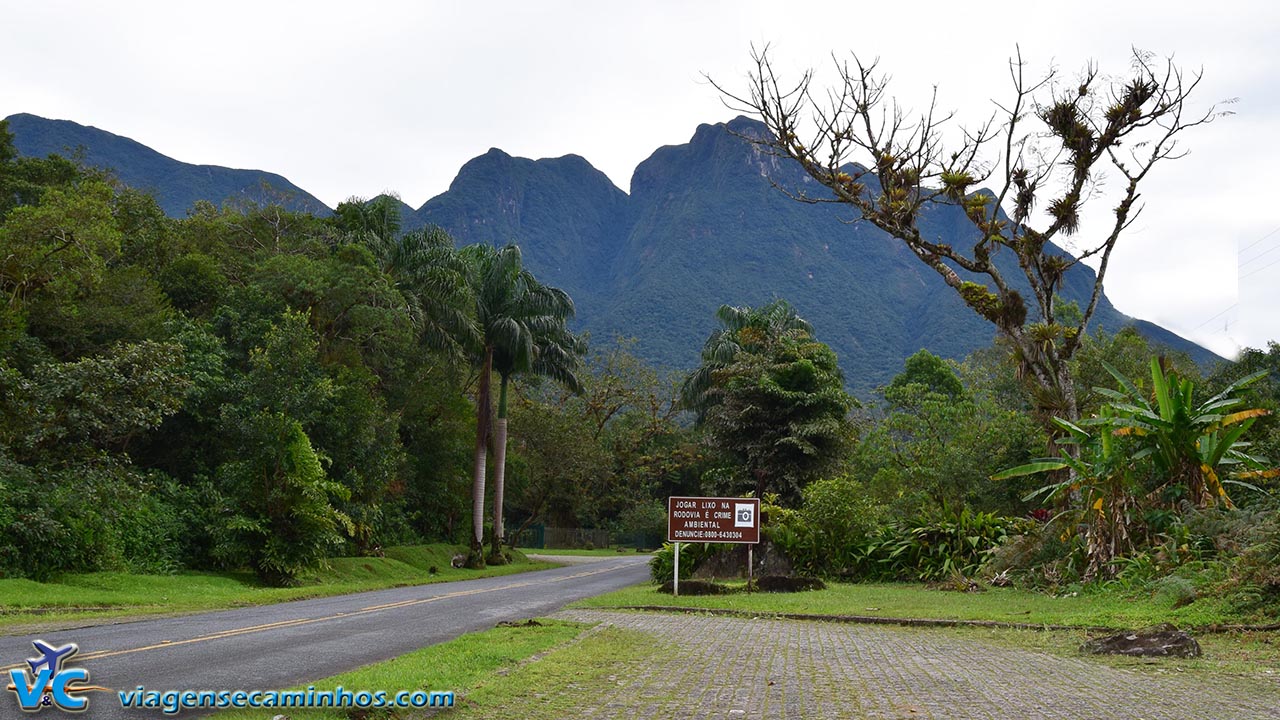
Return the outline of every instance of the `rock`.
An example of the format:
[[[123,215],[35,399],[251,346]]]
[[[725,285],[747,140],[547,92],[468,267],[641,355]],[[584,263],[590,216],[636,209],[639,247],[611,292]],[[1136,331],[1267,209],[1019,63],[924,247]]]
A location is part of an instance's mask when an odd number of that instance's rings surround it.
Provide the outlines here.
[[[1146,630],[1117,634],[1088,641],[1081,646],[1080,651],[1093,654],[1115,654],[1139,657],[1198,657],[1202,654],[1198,642],[1187,633],[1167,624]]]
[[[681,580],[679,589],[682,596],[707,595],[717,595],[729,593],[729,588],[717,583],[697,580]],[[673,584],[670,580],[659,587],[659,592],[670,594],[673,593]]]
[[[703,560],[693,574],[694,578],[703,579],[726,578],[746,578],[747,548],[745,544],[736,544]],[[772,542],[764,540],[754,548],[754,576],[773,575],[788,575],[793,572],[792,567],[780,551]]]
[[[774,592],[785,593],[800,592],[825,589],[825,585],[820,579],[806,576],[793,576],[767,575],[756,580],[756,588],[763,592]]]

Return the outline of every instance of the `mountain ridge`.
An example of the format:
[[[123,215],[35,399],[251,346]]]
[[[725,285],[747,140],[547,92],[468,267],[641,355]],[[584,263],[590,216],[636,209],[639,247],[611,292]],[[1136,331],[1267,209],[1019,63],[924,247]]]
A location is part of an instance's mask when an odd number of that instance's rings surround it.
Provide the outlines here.
[[[186,163],[167,156],[133,139],[91,126],[81,125],[69,120],[50,119],[19,112],[6,118],[15,139],[15,147],[21,155],[40,157],[55,153],[70,158],[82,149],[84,164],[114,171],[122,183],[140,190],[152,192],[167,215],[181,218],[195,201],[204,200],[220,204],[228,199],[260,203],[277,201],[289,209],[326,215],[333,209],[280,175],[261,170]]]
[[[849,224],[849,209],[839,205],[798,203],[776,187],[819,193],[822,189],[794,163],[760,151],[741,136],[764,132],[762,123],[740,116],[725,123],[700,123],[688,143],[662,146],[637,166],[626,193],[580,154],[533,160],[493,148],[462,165],[449,188],[416,208],[399,204],[404,231],[434,223],[452,234],[460,244],[518,242],[525,251],[526,263],[543,281],[567,289],[579,307],[577,326],[599,338],[620,335],[638,338],[637,353],[652,362],[677,369],[694,366],[703,341],[715,327],[714,312],[721,304],[756,305],[782,296],[815,325],[817,336],[836,350],[851,388],[865,392],[888,382],[904,358],[923,347],[945,357],[959,358],[992,340],[994,328],[964,305],[952,290],[894,239],[866,223]],[[1152,339],[1190,353],[1203,365],[1222,359],[1162,327],[1121,314],[1104,296],[1092,327],[1113,331],[1130,324]],[[931,209],[921,221],[926,233],[958,238],[967,228],[958,208]],[[166,186],[122,156],[114,169],[123,180],[140,174],[170,196],[162,205],[168,213],[178,198],[200,193],[203,189]],[[1078,264],[1065,280],[1062,295],[1083,305],[1092,287],[1093,270]],[[30,155],[19,130],[14,129],[19,151]],[[86,156],[113,157],[108,153],[86,146]],[[184,164],[128,141],[172,163]],[[168,176],[178,183],[189,177],[180,173]],[[1015,262],[1008,275],[1021,278]]]

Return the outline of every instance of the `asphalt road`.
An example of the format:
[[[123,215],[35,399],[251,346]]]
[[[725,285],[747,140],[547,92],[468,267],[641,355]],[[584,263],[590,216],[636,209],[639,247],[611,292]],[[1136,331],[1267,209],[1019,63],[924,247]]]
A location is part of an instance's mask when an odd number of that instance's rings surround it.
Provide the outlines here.
[[[546,615],[573,601],[634,584],[647,578],[646,556],[625,556],[517,575],[393,589],[172,618],[122,623],[48,633],[38,638],[56,647],[74,641],[80,652],[67,665],[88,669],[92,685],[130,691],[141,685],[150,690],[245,690],[286,688],[396,656],[506,621]],[[77,717],[96,720],[166,717],[156,710],[124,710],[114,692],[86,693],[91,706]],[[36,657],[31,636],[0,636],[0,688],[9,684],[9,668],[26,666],[22,659]],[[0,691],[0,718],[23,718],[14,692]],[[53,708],[31,717],[55,718],[64,715]],[[200,717],[200,711],[184,710],[177,717]],[[263,711],[267,719],[276,713]]]

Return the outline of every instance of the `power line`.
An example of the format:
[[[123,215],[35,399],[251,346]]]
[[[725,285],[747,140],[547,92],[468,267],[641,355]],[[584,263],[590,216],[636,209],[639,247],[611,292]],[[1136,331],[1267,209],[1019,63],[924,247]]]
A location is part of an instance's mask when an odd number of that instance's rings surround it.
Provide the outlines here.
[[[1239,280],[1242,280],[1252,276],[1275,265],[1280,264],[1280,258],[1270,263],[1254,270],[1247,274],[1240,276]]]
[[[1228,309],[1220,311],[1221,313],[1212,316],[1212,318],[1206,320],[1192,329],[1193,332],[1204,327],[1204,326],[1213,322],[1213,320],[1219,319],[1223,315],[1229,314],[1231,310],[1235,310],[1235,305],[1231,305]]]
[[[1238,251],[1238,254],[1240,254],[1265,240],[1280,231],[1280,227],[1277,227],[1249,245]]]
[[[1246,266],[1275,251],[1280,248],[1280,244],[1277,245],[1265,250],[1252,258],[1239,263],[1240,267]]]

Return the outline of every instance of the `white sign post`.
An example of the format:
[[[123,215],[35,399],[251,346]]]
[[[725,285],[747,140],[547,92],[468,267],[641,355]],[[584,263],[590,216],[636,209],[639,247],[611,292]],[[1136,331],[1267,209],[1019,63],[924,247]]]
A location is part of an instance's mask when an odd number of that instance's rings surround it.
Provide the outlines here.
[[[680,542],[676,542],[674,545],[674,567],[673,590],[673,596],[678,598],[679,576],[679,568]]]

